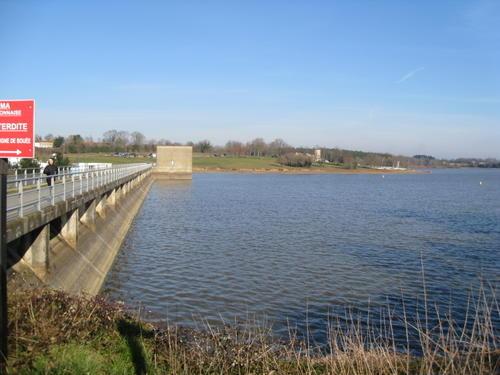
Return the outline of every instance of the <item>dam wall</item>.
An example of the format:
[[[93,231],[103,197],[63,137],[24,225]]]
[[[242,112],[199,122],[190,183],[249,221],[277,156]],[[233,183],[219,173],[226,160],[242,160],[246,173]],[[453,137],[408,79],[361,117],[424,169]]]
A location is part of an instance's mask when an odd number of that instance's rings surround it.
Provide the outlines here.
[[[84,210],[76,210],[71,214],[55,220],[30,234],[29,239],[20,239],[9,244],[12,247],[22,247],[21,242],[28,242],[29,246],[26,252],[22,256],[12,267],[13,283],[18,284],[44,285],[75,294],[85,294],[94,295],[98,294],[127,234],[135,216],[138,212],[154,180],[151,173],[135,181],[133,185],[123,190],[118,194],[114,191],[103,197],[92,201],[86,205]]]
[[[192,180],[192,146],[157,146],[157,164],[152,170],[150,165],[131,166],[126,169],[111,169],[103,171],[91,171],[62,177],[62,181],[49,190],[42,192],[39,180],[35,188],[24,190],[20,184],[20,195],[15,194],[10,197],[12,206],[11,217],[7,226],[7,245],[10,256],[12,282],[27,286],[44,285],[74,294],[98,294],[134,219],[155,180]],[[47,204],[47,200],[51,200],[51,204]]]

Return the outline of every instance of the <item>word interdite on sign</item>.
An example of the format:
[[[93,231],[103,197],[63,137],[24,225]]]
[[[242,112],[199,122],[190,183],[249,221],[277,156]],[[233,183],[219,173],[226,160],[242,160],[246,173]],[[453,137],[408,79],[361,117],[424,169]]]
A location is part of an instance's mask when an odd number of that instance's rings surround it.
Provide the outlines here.
[[[33,158],[35,149],[34,144],[34,120],[35,100],[0,100],[0,158],[18,157],[23,158]]]

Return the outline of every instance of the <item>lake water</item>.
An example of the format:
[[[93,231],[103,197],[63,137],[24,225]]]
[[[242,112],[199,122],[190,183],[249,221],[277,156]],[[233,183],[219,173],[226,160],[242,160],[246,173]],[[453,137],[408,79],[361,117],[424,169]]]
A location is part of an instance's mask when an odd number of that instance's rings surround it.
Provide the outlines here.
[[[132,226],[105,286],[105,293],[132,306],[140,304],[152,312],[155,319],[191,326],[202,320],[214,324],[265,319],[276,334],[286,336],[289,327],[296,328],[300,336],[307,332],[319,343],[326,341],[326,324],[334,318],[343,316],[347,307],[359,315],[371,310],[374,318],[381,317],[388,306],[392,306],[394,315],[402,316],[402,295],[411,318],[423,304],[422,262],[424,267],[429,304],[437,303],[451,312],[458,321],[464,318],[468,294],[471,289],[476,290],[482,278],[497,288],[500,280],[500,170],[470,169],[466,170],[435,170],[430,174],[398,175],[300,175],[194,174],[192,182],[155,182]],[[500,323],[496,315],[494,325],[498,333]],[[396,335],[402,335],[401,327],[396,324]]]

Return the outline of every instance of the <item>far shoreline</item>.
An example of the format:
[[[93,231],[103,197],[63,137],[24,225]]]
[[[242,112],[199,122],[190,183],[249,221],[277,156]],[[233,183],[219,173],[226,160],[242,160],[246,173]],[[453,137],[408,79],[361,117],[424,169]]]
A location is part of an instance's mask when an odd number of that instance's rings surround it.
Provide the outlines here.
[[[288,168],[275,168],[265,169],[253,168],[255,169],[247,168],[200,168],[195,167],[192,171],[193,174],[227,173],[242,174],[277,174],[300,175],[336,174],[354,175],[355,174],[386,175],[424,174],[428,174],[432,171],[424,170],[409,169],[407,170],[385,170],[362,168],[357,169],[325,168],[298,168],[294,169]]]

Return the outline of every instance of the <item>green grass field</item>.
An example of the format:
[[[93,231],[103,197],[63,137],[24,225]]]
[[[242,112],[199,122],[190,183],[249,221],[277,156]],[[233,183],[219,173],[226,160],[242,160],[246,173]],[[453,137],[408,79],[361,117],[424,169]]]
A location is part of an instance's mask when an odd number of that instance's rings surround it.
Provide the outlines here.
[[[100,163],[127,164],[128,163],[142,163],[147,162],[151,163],[155,160],[151,158],[140,157],[134,158],[129,158],[114,156],[110,154],[102,153],[84,153],[82,154],[65,154],[69,159],[71,163],[80,163],[78,162],[87,163],[93,162]]]
[[[264,157],[260,158],[256,157],[220,157],[208,156],[201,154],[193,154],[193,168],[222,169],[232,170],[245,169],[270,169],[283,167],[277,163],[276,159]],[[155,159],[142,157],[132,158],[125,158],[103,153],[86,153],[82,154],[66,154],[71,163],[86,162],[94,162],[120,164],[131,163],[150,163],[155,162]]]
[[[282,167],[275,158],[264,157],[260,158],[256,157],[212,157],[194,155],[193,160],[193,168],[222,169],[234,170],[245,169],[273,169]]]

